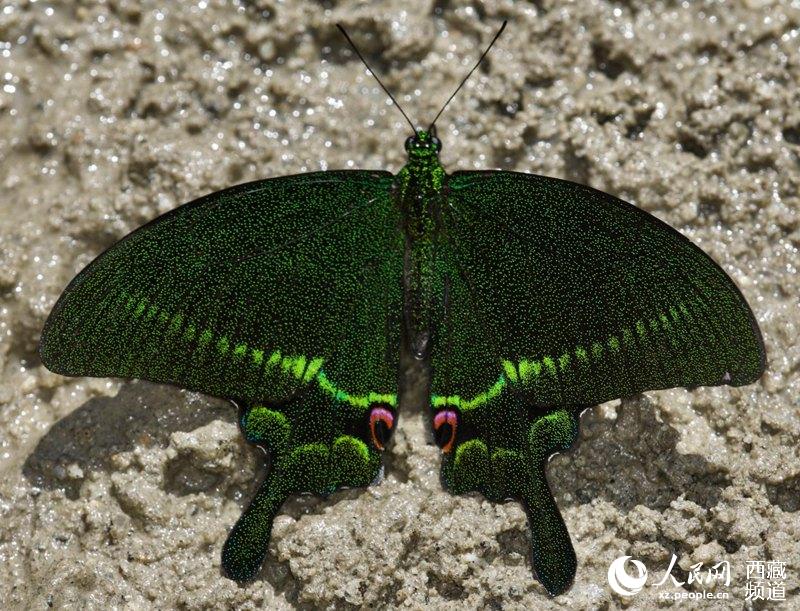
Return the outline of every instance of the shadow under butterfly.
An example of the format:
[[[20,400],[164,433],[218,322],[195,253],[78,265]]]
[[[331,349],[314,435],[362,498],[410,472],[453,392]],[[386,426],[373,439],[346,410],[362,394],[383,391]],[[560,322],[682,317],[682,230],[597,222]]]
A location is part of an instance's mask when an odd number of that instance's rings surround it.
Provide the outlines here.
[[[440,163],[435,123],[454,93],[426,130],[414,130],[406,142],[407,163],[396,176],[384,171],[325,171],[261,180],[218,191],[172,210],[126,236],[90,263],[65,289],[45,324],[39,349],[46,368],[63,375],[138,378],[179,386],[232,400],[241,408],[240,424],[247,441],[265,448],[271,458],[268,474],[224,544],[221,568],[234,581],[254,579],[267,552],[273,519],[289,495],[307,492],[326,495],[341,487],[368,486],[380,472],[381,456],[398,422],[399,353],[406,348],[428,371],[430,416],[434,437],[443,452],[442,481],[453,494],[478,491],[494,503],[514,499],[524,504],[529,520],[533,570],[551,596],[566,591],[576,574],[576,554],[545,477],[546,460],[575,442],[581,409],[656,388],[753,384],[765,370],[765,349],[755,318],[736,285],[710,257],[671,227],[634,206],[590,187],[549,177],[506,171],[463,171],[447,174]],[[502,32],[505,22],[457,91],[462,87]],[[338,26],[362,61],[366,62],[342,28]]]

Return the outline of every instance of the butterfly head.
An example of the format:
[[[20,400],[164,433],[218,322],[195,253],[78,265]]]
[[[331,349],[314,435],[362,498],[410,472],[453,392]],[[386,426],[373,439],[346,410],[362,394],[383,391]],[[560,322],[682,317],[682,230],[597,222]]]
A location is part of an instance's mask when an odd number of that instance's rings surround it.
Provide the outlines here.
[[[405,143],[405,148],[409,156],[409,160],[420,160],[437,158],[441,148],[441,141],[436,137],[435,127],[429,131],[419,130],[414,135],[409,137]]]

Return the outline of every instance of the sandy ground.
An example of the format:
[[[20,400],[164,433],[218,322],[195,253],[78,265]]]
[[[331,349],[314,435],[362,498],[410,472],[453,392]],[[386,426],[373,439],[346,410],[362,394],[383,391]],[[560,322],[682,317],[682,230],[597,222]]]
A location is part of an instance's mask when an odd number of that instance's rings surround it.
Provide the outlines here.
[[[2,608],[437,608],[652,608],[678,604],[658,596],[703,591],[696,585],[654,587],[675,553],[679,561],[672,574],[684,582],[692,564],[731,563],[728,601],[693,601],[691,607],[791,609],[800,606],[800,353],[798,187],[800,183],[800,2],[710,2],[423,2],[135,1],[124,0],[55,2],[5,0],[0,7],[0,576]],[[499,45],[438,124],[447,168],[505,168],[570,178],[609,191],[665,219],[705,248],[736,280],[755,311],[766,340],[770,367],[760,383],[743,389],[672,390],[602,406],[584,414],[579,446],[550,462],[549,477],[575,544],[580,565],[573,588],[552,600],[531,576],[524,514],[517,504],[493,505],[478,497],[451,497],[438,484],[439,455],[418,408],[406,406],[379,487],[291,501],[277,520],[267,561],[258,580],[242,588],[219,575],[221,544],[253,489],[261,459],[239,437],[233,409],[225,402],[142,382],[61,378],[43,369],[35,350],[43,320],[66,283],[96,254],[145,221],[187,200],[238,182],[322,168],[401,168],[407,126],[334,30],[336,20],[346,25],[411,115],[422,122],[437,110],[504,17],[511,22]],[[785,602],[745,602],[746,561],[785,561]],[[627,602],[608,589],[608,563],[624,553],[642,561],[652,573],[647,587]]]

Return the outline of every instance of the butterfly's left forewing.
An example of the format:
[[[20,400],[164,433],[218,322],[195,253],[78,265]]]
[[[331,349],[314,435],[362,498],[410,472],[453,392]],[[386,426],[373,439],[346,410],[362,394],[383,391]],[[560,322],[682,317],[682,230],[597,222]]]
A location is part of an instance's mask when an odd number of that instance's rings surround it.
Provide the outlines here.
[[[175,384],[217,396],[248,401],[285,400],[311,379],[331,391],[356,396],[396,392],[396,355],[399,343],[397,325],[401,307],[402,245],[397,214],[389,198],[391,174],[358,171],[314,173],[259,181],[221,191],[175,209],[139,229],[108,249],[75,278],[55,305],[43,332],[40,351],[45,365],[55,372],[71,375],[132,377]]]

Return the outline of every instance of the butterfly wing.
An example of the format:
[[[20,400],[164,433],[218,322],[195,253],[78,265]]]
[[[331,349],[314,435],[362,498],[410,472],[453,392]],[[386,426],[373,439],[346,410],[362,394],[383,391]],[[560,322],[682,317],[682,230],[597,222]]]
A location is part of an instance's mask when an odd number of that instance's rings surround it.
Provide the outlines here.
[[[540,406],[590,405],[652,389],[726,384],[743,385],[757,381],[766,366],[763,342],[752,311],[732,281],[710,257],[675,230],[641,209],[592,188],[557,179],[518,172],[457,172],[448,181],[449,195],[445,219],[449,257],[468,288],[472,314],[480,321],[495,353],[495,368]],[[462,369],[462,382],[490,379]]]
[[[380,454],[394,427],[400,339],[403,250],[398,213],[390,198],[392,175],[381,172],[350,171],[315,173],[257,181],[215,193],[173,210],[127,236],[98,257],[75,278],[57,302],[43,330],[40,349],[43,362],[50,370],[67,375],[134,377],[173,384],[238,401],[242,409],[241,427],[247,439],[271,453],[270,470],[223,547],[222,567],[230,578],[243,582],[255,577],[267,552],[273,519],[288,495],[303,492],[327,494],[340,487],[367,486],[380,471]]]
[[[742,385],[756,381],[765,368],[764,345],[752,312],[736,286],[714,261],[674,229],[638,208],[589,187],[551,178],[508,172],[460,172],[449,177],[443,214],[444,236],[437,263],[446,304],[432,353],[432,404],[436,437],[445,450],[443,481],[455,493],[477,490],[496,502],[512,497],[521,500],[529,513],[532,535],[533,565],[545,587],[553,594],[566,590],[575,572],[575,557],[568,534],[547,487],[543,466],[551,453],[570,446],[577,433],[576,417],[580,408],[651,389],[725,384]]]
[[[100,255],[73,280],[58,301],[45,325],[39,349],[45,366],[64,375],[129,377],[169,383],[213,395],[249,401],[285,400],[311,379],[350,395],[395,392],[398,337],[393,320],[401,314],[402,247],[396,214],[389,197],[392,175],[381,172],[349,171],[313,173],[258,181],[217,192],[180,207],[138,229]]]

